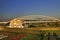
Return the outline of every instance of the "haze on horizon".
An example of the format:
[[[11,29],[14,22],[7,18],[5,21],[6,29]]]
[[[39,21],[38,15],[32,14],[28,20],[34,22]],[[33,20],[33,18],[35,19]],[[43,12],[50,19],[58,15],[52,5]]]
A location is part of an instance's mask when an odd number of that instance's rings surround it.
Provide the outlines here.
[[[28,15],[45,15],[50,16],[59,17],[60,19],[60,0],[0,0],[0,18],[5,17],[16,17]]]

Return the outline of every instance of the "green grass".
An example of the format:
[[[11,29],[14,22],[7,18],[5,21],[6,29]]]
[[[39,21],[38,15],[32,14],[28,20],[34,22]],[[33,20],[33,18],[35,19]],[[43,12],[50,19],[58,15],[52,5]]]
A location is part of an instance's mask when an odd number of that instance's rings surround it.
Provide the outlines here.
[[[38,36],[29,34],[30,35],[27,35],[24,37],[19,40],[40,40],[40,36],[39,38]]]
[[[15,28],[13,29],[9,28],[5,28],[5,29],[0,31],[1,34],[1,32],[8,33],[9,33],[10,38],[6,38],[6,40],[7,40],[14,36],[15,35],[20,35],[18,34],[22,33],[26,35],[18,40],[41,40],[41,35],[40,37],[41,34],[48,35],[49,32],[50,34],[50,39],[52,40],[53,38],[52,36],[54,31],[59,37],[60,35],[60,30],[42,30],[36,29],[36,30],[32,28],[31,29],[29,28]],[[44,36],[44,39],[47,40],[48,36]],[[54,39],[54,40],[55,40],[56,39]]]

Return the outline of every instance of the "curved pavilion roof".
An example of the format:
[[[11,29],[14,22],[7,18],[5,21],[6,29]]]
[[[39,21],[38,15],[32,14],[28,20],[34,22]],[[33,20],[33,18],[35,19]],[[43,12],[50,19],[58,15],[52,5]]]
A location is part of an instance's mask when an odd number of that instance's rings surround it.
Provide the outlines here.
[[[18,19],[27,20],[34,20],[45,21],[60,21],[60,20],[54,17],[47,16],[39,15],[31,15],[27,16],[23,16],[18,18]]]

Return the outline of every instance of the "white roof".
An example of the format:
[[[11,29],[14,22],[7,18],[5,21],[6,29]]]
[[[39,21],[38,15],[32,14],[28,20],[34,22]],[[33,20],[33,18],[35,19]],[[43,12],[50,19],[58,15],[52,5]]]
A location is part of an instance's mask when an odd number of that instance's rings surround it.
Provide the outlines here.
[[[60,21],[59,19],[52,17],[40,15],[28,15],[30,16],[26,16],[18,17],[18,19],[29,20],[36,20],[45,21],[43,20],[50,21]]]

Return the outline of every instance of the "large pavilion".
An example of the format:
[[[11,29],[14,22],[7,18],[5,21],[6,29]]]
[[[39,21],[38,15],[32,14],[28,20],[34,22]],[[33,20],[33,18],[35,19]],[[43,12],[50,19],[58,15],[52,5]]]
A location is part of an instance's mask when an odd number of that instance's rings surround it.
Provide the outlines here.
[[[16,26],[18,24],[21,25],[17,28],[21,28],[22,25],[24,29],[24,27],[25,27],[29,28],[27,27],[50,27],[55,26],[53,27],[60,26],[60,20],[58,18],[46,16],[38,15],[28,15],[30,16],[26,16],[18,17],[17,20],[20,22],[16,24],[15,22]],[[10,21],[10,25],[11,27],[11,23]],[[19,21],[19,20],[20,20],[21,21]],[[12,20],[12,22],[13,22],[13,21]],[[21,24],[19,24],[19,23],[20,23]]]

